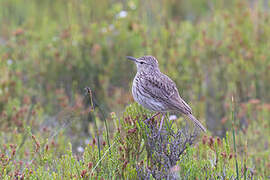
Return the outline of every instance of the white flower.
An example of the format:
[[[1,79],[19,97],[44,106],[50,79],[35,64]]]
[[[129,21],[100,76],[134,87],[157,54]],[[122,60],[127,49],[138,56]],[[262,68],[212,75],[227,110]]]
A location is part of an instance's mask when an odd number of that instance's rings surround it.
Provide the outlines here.
[[[81,153],[84,152],[84,148],[80,146],[78,148],[77,146],[77,151]]]
[[[124,18],[128,15],[127,11],[122,10],[122,11],[119,12],[116,16],[116,18]]]
[[[176,120],[177,118],[177,116],[175,115],[170,115],[169,118],[169,120]]]
[[[13,60],[12,59],[8,59],[7,62],[8,65],[12,65],[13,64]]]
[[[84,142],[87,146],[90,142],[90,140],[89,139],[85,139]]]

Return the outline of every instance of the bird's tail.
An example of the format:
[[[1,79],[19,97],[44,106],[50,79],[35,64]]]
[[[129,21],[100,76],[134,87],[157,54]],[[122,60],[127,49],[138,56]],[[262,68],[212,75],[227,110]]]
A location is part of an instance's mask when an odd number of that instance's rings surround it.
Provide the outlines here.
[[[191,119],[202,131],[206,132],[206,129],[195,117],[191,114],[186,115],[190,118],[188,119]]]

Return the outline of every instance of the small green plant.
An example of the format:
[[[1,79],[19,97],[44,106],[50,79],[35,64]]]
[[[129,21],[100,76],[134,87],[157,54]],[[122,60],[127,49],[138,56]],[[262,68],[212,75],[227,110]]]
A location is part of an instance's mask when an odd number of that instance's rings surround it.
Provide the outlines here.
[[[110,146],[106,142],[106,129],[100,136],[100,147],[98,147],[97,141],[97,137],[93,137],[84,149],[82,154],[74,154],[74,150],[64,135],[65,129],[61,129],[55,137],[51,138],[50,130],[45,129],[40,132],[33,132],[29,127],[26,133],[27,139],[20,131],[15,131],[11,134],[6,134],[6,137],[12,137],[8,143],[1,140],[0,167],[0,175],[2,179],[18,178],[46,178],[55,179],[59,178],[72,179],[93,179],[98,178],[109,179],[113,178],[134,179],[160,179],[164,178],[175,179],[204,179],[253,179],[265,179],[268,175],[267,166],[269,155],[269,151],[262,152],[261,155],[251,154],[246,144],[236,143],[242,141],[243,134],[239,133],[235,136],[228,132],[224,138],[214,137],[208,135],[204,135],[200,139],[196,128],[193,134],[190,128],[177,130],[175,123],[169,131],[165,125],[161,132],[156,126],[158,118],[154,120],[149,120],[152,114],[135,104],[127,107],[123,116],[119,118],[113,112],[111,118],[116,123],[116,130],[110,140]],[[19,148],[19,143],[24,141],[23,145]],[[248,152],[240,153],[243,148]],[[258,123],[257,128],[262,128]],[[236,145],[239,150],[235,151]],[[236,163],[239,170],[236,170]],[[44,138],[46,132],[48,136]],[[249,128],[246,133],[249,134]]]

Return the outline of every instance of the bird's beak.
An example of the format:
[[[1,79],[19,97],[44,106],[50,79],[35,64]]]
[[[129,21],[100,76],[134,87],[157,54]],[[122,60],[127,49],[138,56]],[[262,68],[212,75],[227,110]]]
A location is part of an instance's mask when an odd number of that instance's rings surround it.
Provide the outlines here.
[[[131,61],[137,62],[137,59],[131,56],[127,56],[125,57],[129,60],[133,60]]]

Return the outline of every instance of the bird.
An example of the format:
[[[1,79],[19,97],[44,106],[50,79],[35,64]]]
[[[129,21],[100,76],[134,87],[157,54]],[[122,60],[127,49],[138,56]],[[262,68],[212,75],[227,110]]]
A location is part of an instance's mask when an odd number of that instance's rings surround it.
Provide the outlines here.
[[[160,129],[161,131],[164,118],[167,112],[178,112],[187,116],[191,120],[204,132],[206,132],[206,128],[192,115],[192,110],[188,104],[183,100],[179,94],[177,87],[173,80],[171,80],[168,76],[164,74],[160,71],[158,62],[156,58],[150,55],[137,58],[130,56],[126,56],[127,59],[132,61],[136,63],[137,68],[137,72],[133,81],[132,86],[132,93],[134,100],[145,108],[156,113],[153,117],[159,115],[157,114],[162,114],[159,131]]]

